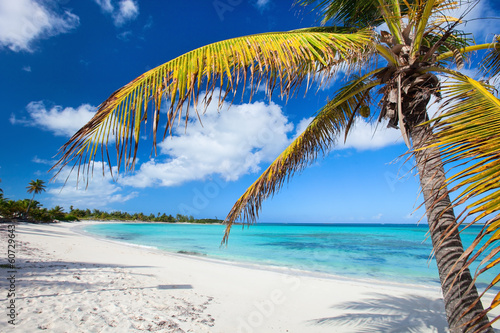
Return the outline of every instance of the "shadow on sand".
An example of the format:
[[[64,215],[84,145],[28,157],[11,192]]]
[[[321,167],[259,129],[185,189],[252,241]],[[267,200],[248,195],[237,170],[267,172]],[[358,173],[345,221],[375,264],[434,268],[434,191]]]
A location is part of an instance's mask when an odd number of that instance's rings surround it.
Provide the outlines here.
[[[400,297],[377,294],[373,294],[373,297],[362,301],[348,302],[332,307],[332,309],[343,310],[344,314],[336,316],[316,319],[311,321],[311,324],[318,325],[325,325],[350,327],[353,331],[361,333],[384,332],[390,333],[403,332],[436,332],[441,333],[448,332],[448,326],[442,299],[433,299],[415,295],[411,295],[404,297]]]
[[[115,279],[121,274],[123,269],[127,269],[129,275],[139,278],[153,275],[139,273],[128,269],[151,267],[149,266],[131,266],[77,262],[51,261],[35,262],[21,259],[16,262],[16,266],[12,269],[9,265],[1,263],[0,272],[1,277],[13,269],[16,273],[17,281],[21,286],[27,284],[35,285],[39,292],[35,295],[19,295],[17,299],[24,299],[45,297],[64,296],[86,293],[98,293],[106,291],[143,290],[145,289],[174,290],[193,289],[193,286],[188,284],[175,284],[134,287],[128,287],[118,286],[113,279]],[[101,277],[98,279],[91,278],[98,272]],[[61,285],[65,291],[60,291]]]

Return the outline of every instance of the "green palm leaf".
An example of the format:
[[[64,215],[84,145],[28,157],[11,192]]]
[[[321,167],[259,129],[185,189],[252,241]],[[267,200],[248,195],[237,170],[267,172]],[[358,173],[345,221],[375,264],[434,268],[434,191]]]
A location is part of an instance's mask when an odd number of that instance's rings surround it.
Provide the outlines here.
[[[153,146],[156,150],[156,139],[160,118],[160,110],[163,99],[169,101],[164,137],[171,131],[175,121],[184,118],[187,125],[189,115],[189,106],[193,102],[197,114],[198,96],[205,90],[203,101],[206,106],[211,102],[216,86],[226,90],[225,95],[219,95],[219,106],[230,92],[236,92],[242,82],[244,87],[248,84],[253,90],[264,80],[267,84],[267,91],[270,96],[275,87],[279,87],[282,96],[289,96],[304,80],[313,81],[319,77],[318,73],[323,73],[323,78],[333,75],[332,69],[352,60],[358,61],[366,55],[373,38],[371,30],[362,30],[351,34],[308,31],[269,33],[232,39],[208,45],[185,54],[145,73],[112,94],[99,108],[95,116],[62,147],[60,153],[62,157],[53,168],[62,168],[72,161],[79,167],[94,161],[100,146],[103,161],[105,152],[110,166],[111,162],[106,148],[112,132],[116,143],[118,168],[125,162],[125,167],[133,167],[137,151],[142,123],[152,117]],[[152,107],[153,111],[148,111],[148,107]]]
[[[384,21],[379,6],[378,0],[366,0],[360,1],[342,0],[338,1],[324,0],[298,0],[296,3],[302,6],[314,6],[314,10],[321,13],[322,23],[323,25],[330,21],[334,25],[342,25],[346,27],[357,27],[376,26],[382,24]]]
[[[471,224],[481,221],[486,221],[483,230],[478,235],[474,243],[464,253],[462,258],[467,260],[463,270],[482,254],[486,256],[487,260],[483,260],[475,278],[487,271],[494,269],[498,272],[500,261],[498,241],[500,240],[500,176],[500,100],[493,94],[494,88],[462,75],[452,75],[454,81],[443,86],[443,93],[448,102],[444,114],[437,119],[436,132],[437,141],[435,145],[441,148],[445,163],[452,163],[466,166],[449,178],[448,182],[454,186],[451,191],[457,191],[458,195],[454,202],[455,206],[466,203],[467,205],[460,221],[463,224],[466,218],[472,218]],[[482,315],[499,305],[500,292],[490,306]],[[500,279],[499,273],[485,291],[490,290]]]
[[[234,222],[242,217],[245,222],[253,223],[257,218],[263,201],[272,196],[298,171],[302,170],[317,158],[319,153],[327,153],[336,140],[337,135],[344,129],[348,131],[356,114],[362,106],[368,106],[370,102],[368,93],[370,89],[380,84],[380,80],[369,80],[372,76],[381,70],[377,70],[353,81],[338,91],[335,98],[326,104],[318,113],[308,126],[278,157],[246,191],[234,205],[224,222],[227,225],[223,243],[227,242],[231,228]]]
[[[45,182],[42,180],[39,179],[35,180],[31,180],[26,188],[28,193],[31,193],[38,194],[44,191],[45,191]]]

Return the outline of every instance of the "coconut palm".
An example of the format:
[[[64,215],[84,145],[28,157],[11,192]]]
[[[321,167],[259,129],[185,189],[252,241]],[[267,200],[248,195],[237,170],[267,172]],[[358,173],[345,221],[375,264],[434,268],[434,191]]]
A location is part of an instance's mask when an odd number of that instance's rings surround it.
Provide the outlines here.
[[[29,211],[34,199],[35,195],[45,191],[45,182],[42,180],[36,179],[38,180],[31,180],[29,184],[30,185],[26,187],[28,192],[29,193],[33,193],[33,195],[28,206],[26,211],[26,215],[28,215]]]
[[[500,101],[495,95],[495,89],[491,86],[479,83],[465,76],[457,77],[457,82],[444,85],[442,89],[449,103],[443,107],[443,114],[435,119],[436,141],[431,145],[441,150],[445,163],[461,165],[461,169],[450,176],[447,183],[453,186],[451,190],[457,192],[456,198],[453,202],[453,208],[466,203],[466,207],[456,224],[448,232],[452,232],[465,222],[469,226],[481,221],[484,225],[474,242],[459,258],[459,262],[465,262],[461,269],[463,270],[470,266],[479,256],[484,255],[476,272],[476,278],[483,273],[496,269],[500,263],[498,242],[500,234],[500,209],[499,198],[500,162],[499,145],[500,133],[499,129],[500,121]],[[500,60],[489,57],[485,68],[497,70],[500,65]],[[500,292],[498,292],[487,312],[500,304]],[[483,293],[489,290],[500,281],[500,274],[498,274]]]
[[[428,145],[435,139],[428,123],[427,108],[431,96],[441,97],[440,80],[444,75],[457,84],[462,76],[454,67],[460,68],[470,51],[489,50],[490,59],[500,59],[499,43],[479,44],[457,29],[461,19],[444,16],[444,11],[458,8],[456,2],[445,0],[413,0],[409,1],[381,0],[348,1],[336,0],[302,0],[300,5],[314,5],[322,14],[324,26],[284,32],[265,33],[232,39],[208,45],[187,53],[145,73],[112,94],[99,108],[95,116],[60,149],[61,158],[53,168],[61,169],[71,163],[80,171],[91,172],[97,153],[112,166],[107,144],[112,134],[117,148],[116,164],[120,167],[134,168],[142,123],[150,120],[153,136],[153,147],[156,151],[157,133],[160,123],[164,124],[163,138],[171,132],[175,121],[185,120],[186,127],[193,112],[198,116],[212,100],[216,91],[219,105],[240,88],[245,96],[246,86],[250,87],[250,98],[260,84],[264,82],[269,99],[277,88],[281,96],[288,98],[305,81],[322,85],[342,69],[350,79],[316,115],[308,126],[277,158],[237,201],[225,220],[227,226],[224,242],[228,239],[231,227],[238,218],[252,224],[257,218],[263,201],[277,192],[291,177],[333,146],[341,132],[348,134],[360,115],[376,117],[379,121],[386,119],[390,126],[399,128],[407,146],[414,151],[432,240],[442,286],[447,316],[451,332],[460,332],[467,328],[491,330],[480,301],[469,270],[462,268],[463,249],[445,182],[443,164],[436,145]],[[162,104],[167,103],[166,121],[160,122]],[[373,27],[385,23],[388,31],[377,32]],[[479,107],[470,99],[464,108]],[[488,74],[495,75],[500,71],[496,68]]]

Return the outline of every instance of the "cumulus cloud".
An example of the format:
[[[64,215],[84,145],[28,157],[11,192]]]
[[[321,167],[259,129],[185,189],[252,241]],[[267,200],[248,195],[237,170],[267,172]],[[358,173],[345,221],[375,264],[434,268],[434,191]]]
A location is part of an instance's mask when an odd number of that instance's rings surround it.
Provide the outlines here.
[[[111,13],[114,11],[114,7],[111,3],[111,0],[94,0],[101,8],[104,12]]]
[[[343,131],[335,138],[336,144],[332,148],[332,150],[339,150],[352,148],[360,151],[380,149],[384,147],[404,142],[400,130],[398,129],[387,128],[387,122],[377,123],[368,122],[363,118],[357,117],[353,127],[350,130],[346,141],[345,138],[345,131]],[[294,139],[304,131],[313,119],[313,117],[302,119],[297,126],[296,135]]]
[[[291,141],[304,131],[313,118],[302,119],[296,126],[289,122],[279,105],[272,103],[255,102],[247,104],[233,105],[228,111],[229,104],[225,102],[221,112],[217,112],[215,103],[210,105],[206,113],[202,118],[202,125],[194,116],[190,121],[186,131],[182,124],[174,130],[174,135],[159,144],[160,152],[159,156],[142,164],[135,173],[120,176],[120,184],[141,188],[156,186],[177,186],[193,180],[202,180],[217,175],[227,181],[237,180],[243,175],[260,171],[260,163],[273,161]],[[343,132],[337,139],[338,143],[334,150],[353,148],[359,150],[377,149],[402,142],[399,130],[387,129],[385,124],[372,124],[360,118],[355,123],[345,144]]]
[[[71,172],[71,168],[64,169],[58,176],[55,181],[55,186],[51,186],[47,193],[50,195],[53,205],[59,205],[65,207],[73,206],[83,208],[101,208],[106,207],[110,204],[115,203],[122,203],[137,197],[138,192],[125,192],[121,186],[113,181],[110,177],[103,177],[103,167],[105,168],[104,173],[109,173],[108,165],[96,162],[94,166],[94,177],[90,178],[87,186],[87,179],[81,178],[77,187],[77,172]]]
[[[385,122],[377,123],[368,122],[359,116],[358,118],[348,134],[346,142],[344,144],[345,132],[342,132],[337,138],[337,144],[334,148],[334,150],[353,148],[357,150],[370,150],[379,149],[388,146],[404,142],[400,130],[398,129],[387,128]]]
[[[117,2],[110,0],[93,0],[101,7],[102,11],[110,15],[113,19],[114,24],[118,27],[122,26],[128,22],[136,19],[139,13],[139,7],[135,0],[121,0]]]
[[[79,17],[69,11],[65,11],[62,13],[56,13],[48,7],[52,1],[43,2],[32,0],[17,0],[13,1],[0,1],[0,48],[6,47],[15,52],[24,51],[33,52],[32,45],[34,41],[64,33],[76,28],[79,24]]]
[[[283,114],[280,106],[273,103],[254,102],[250,104],[233,105],[230,110],[226,110],[229,105],[225,103],[222,112],[217,112],[215,102],[210,106],[202,119],[202,125],[195,119],[191,120],[185,134],[183,125],[176,129],[173,137],[168,138],[159,145],[161,149],[161,157],[143,163],[137,173],[121,178],[120,182],[126,185],[138,187],[161,186],[174,186],[188,181],[204,179],[213,175],[219,175],[226,180],[235,180],[245,174],[258,171],[260,163],[272,161],[286,146],[289,142],[288,134],[293,131],[293,126]]]
[[[69,107],[65,108],[56,105],[49,108],[41,101],[35,101],[29,103],[26,108],[29,114],[29,118],[17,119],[13,114],[10,119],[12,124],[21,124],[27,126],[39,127],[42,129],[52,132],[56,135],[61,136],[71,136],[90,120],[95,113],[95,107],[88,104],[83,104],[76,109]]]

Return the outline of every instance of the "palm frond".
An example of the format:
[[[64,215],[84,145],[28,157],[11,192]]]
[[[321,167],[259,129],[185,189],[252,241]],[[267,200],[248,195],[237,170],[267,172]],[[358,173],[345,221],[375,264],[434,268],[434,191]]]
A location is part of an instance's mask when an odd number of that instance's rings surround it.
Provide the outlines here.
[[[498,47],[500,44],[496,43],[492,44],[491,43],[485,44],[470,45],[464,46],[459,49],[459,51],[463,54],[469,53],[481,50],[486,50],[490,49],[494,47]],[[450,51],[446,51],[443,53],[439,54],[436,58],[437,61],[442,61],[454,56],[454,51],[452,50],[448,50]]]
[[[443,66],[445,62],[453,59],[458,69],[460,69],[468,58],[469,54],[468,48],[473,45],[473,40],[470,35],[458,30],[453,30],[448,36],[446,40],[441,41],[444,31],[444,29],[441,34],[440,31],[437,27],[434,31],[426,33],[422,42],[421,50],[424,47],[430,50],[433,45],[439,44],[436,50],[436,61],[440,61]]]
[[[404,44],[403,37],[401,29],[401,11],[397,0],[378,0],[379,6],[380,9],[385,22],[387,25],[392,35],[395,39],[397,44]]]
[[[481,64],[484,74],[490,77],[494,77],[500,73],[500,35],[495,36],[495,40],[491,45],[488,52],[484,58]]]
[[[81,166],[94,161],[100,147],[102,158],[106,156],[111,167],[108,149],[109,138],[112,134],[116,143],[118,171],[123,161],[126,167],[134,167],[142,123],[152,120],[153,148],[156,149],[157,132],[160,122],[160,110],[163,100],[168,101],[164,137],[171,131],[175,121],[184,118],[187,125],[190,104],[193,103],[197,115],[198,97],[201,93],[204,108],[211,102],[215,89],[219,87],[225,90],[225,94],[219,94],[219,107],[230,92],[236,92],[241,85],[252,87],[252,92],[262,81],[266,82],[269,97],[277,86],[282,96],[287,97],[297,89],[304,80],[315,81],[322,72],[323,77],[333,75],[333,70],[336,66],[351,62],[360,62],[369,50],[373,35],[370,30],[366,29],[349,34],[322,32],[288,32],[268,33],[232,39],[208,45],[187,53],[175,59],[148,71],[115,92],[101,105],[93,118],[70,139],[60,150],[60,159],[53,168],[61,169],[73,161],[79,172]]]
[[[416,26],[415,33],[415,39],[414,37],[411,53],[411,57],[415,57],[420,50],[420,48],[425,32],[428,28],[428,22],[435,10],[436,5],[439,4],[439,0],[431,0],[427,1],[417,1],[415,17],[415,22]]]
[[[308,126],[278,157],[246,191],[234,205],[225,220],[226,230],[223,242],[227,242],[231,227],[235,221],[241,218],[248,223],[253,223],[257,218],[263,201],[278,192],[284,183],[290,179],[296,172],[302,170],[317,158],[320,153],[326,154],[335,142],[337,136],[343,129],[347,131],[360,107],[368,105],[370,96],[367,92],[374,87],[380,84],[380,80],[371,80],[370,78],[381,70],[376,70],[353,81],[338,91],[335,98],[326,104],[318,113]]]
[[[314,6],[314,10],[318,11],[321,16],[321,23],[324,24],[330,23],[336,26],[341,25],[345,27],[355,27],[378,26],[384,22],[382,15],[379,8],[378,0],[364,0],[360,1],[344,0],[339,1],[323,0],[297,0],[296,3],[302,6]]]
[[[455,186],[450,191],[456,191],[458,195],[453,204],[457,206],[466,203],[466,208],[459,223],[464,223],[467,218],[471,219],[470,225],[485,221],[483,231],[479,233],[472,245],[465,251],[464,256],[456,261],[465,260],[464,270],[477,258],[482,255],[487,258],[481,263],[483,267],[476,272],[476,276],[497,268],[500,261],[498,242],[500,237],[500,100],[495,96],[493,87],[474,80],[466,76],[449,73],[453,80],[444,85],[442,89],[444,97],[447,101],[444,112],[437,120],[435,129],[437,141],[434,146],[440,147],[445,163],[462,165],[462,170],[457,172],[448,179],[448,183]],[[492,304],[482,315],[499,305],[500,292]],[[486,289],[485,292],[491,289],[500,279],[499,274]]]

